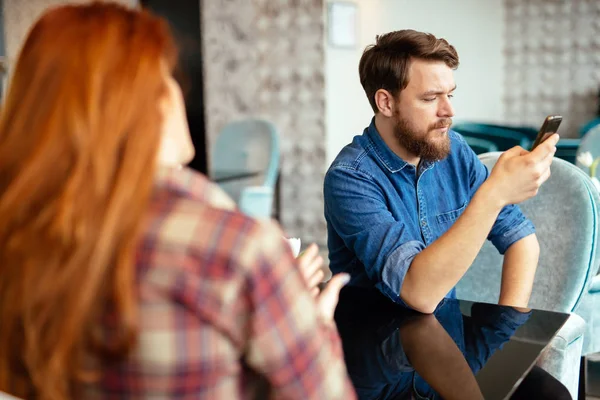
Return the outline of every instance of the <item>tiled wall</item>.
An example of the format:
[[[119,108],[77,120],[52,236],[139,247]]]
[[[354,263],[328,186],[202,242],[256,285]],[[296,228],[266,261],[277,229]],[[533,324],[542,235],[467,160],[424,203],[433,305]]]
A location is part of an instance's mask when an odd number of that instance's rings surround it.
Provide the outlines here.
[[[205,101],[209,146],[213,143],[220,129],[229,121],[250,116],[263,117],[275,123],[281,134],[282,148],[280,201],[282,209],[281,222],[288,235],[301,237],[305,242],[314,241],[325,244],[325,223],[323,215],[322,184],[325,170],[324,43],[323,0],[202,0],[203,52],[205,75]]]
[[[598,107],[598,91],[600,87],[600,0],[505,0],[506,18],[506,48],[505,115],[509,122],[539,125],[547,114],[560,114],[564,116],[560,131],[562,135],[576,137],[579,126],[593,118]]]

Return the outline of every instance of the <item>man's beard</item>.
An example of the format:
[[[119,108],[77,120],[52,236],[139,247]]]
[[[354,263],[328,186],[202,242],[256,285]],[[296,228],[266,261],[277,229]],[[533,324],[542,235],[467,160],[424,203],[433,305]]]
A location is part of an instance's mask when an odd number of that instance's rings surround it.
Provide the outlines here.
[[[438,161],[447,157],[450,152],[450,139],[448,133],[436,140],[430,137],[430,132],[434,129],[447,127],[449,128],[452,122],[451,118],[443,118],[430,126],[426,132],[420,132],[415,129],[409,121],[401,117],[397,112],[395,118],[394,135],[400,145],[412,154],[422,159],[432,161]]]

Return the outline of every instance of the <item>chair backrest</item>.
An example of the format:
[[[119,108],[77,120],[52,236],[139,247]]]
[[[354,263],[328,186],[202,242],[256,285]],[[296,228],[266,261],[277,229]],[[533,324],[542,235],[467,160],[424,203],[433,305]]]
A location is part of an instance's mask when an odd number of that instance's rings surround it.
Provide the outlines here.
[[[514,131],[524,135],[532,142],[535,141],[538,131],[539,130],[534,127],[518,125],[507,125],[487,123],[475,122],[463,122],[471,126],[478,126],[482,129],[491,128],[497,128]]]
[[[541,253],[530,303],[530,307],[554,311],[571,312],[576,308],[581,298],[587,291],[591,278],[596,274],[598,267],[598,259],[597,244],[599,232],[598,209],[600,198],[588,176],[577,167],[563,160],[554,158],[551,168],[552,176],[539,190],[538,195],[520,204],[521,210],[535,225]],[[494,303],[498,301],[500,287],[503,258],[488,240],[483,247],[473,264],[457,286],[458,297],[462,299]],[[487,153],[479,156],[482,162],[491,170],[501,153]]]
[[[576,158],[577,152],[581,142],[581,138],[561,138],[556,146],[557,150],[554,156],[558,158],[562,159],[572,164],[576,164]]]
[[[584,137],[585,136],[595,127],[600,126],[600,117],[598,117],[588,122],[581,127],[579,133],[580,133],[580,137]]]
[[[243,188],[251,186],[266,186],[274,189],[276,183],[279,167],[280,150],[279,145],[279,135],[274,125],[268,121],[257,119],[247,119],[229,123],[222,130],[216,140],[211,156],[211,172],[222,171],[247,172],[256,172],[256,176],[252,178],[229,181],[219,185],[238,203]]]
[[[245,188],[242,190],[238,206],[241,212],[254,218],[265,219],[271,218],[274,198],[274,188],[267,186],[251,186]]]
[[[498,151],[498,148],[496,144],[489,140],[475,137],[467,136],[463,136],[463,137],[467,143],[476,154],[479,154]]]
[[[473,123],[458,123],[452,126],[452,129],[460,133],[465,137],[473,137],[488,140],[496,144],[500,151],[504,151],[516,146],[520,146],[526,149],[530,146],[531,142],[526,134],[514,130],[501,128]]]
[[[501,125],[497,124],[466,122],[455,124],[453,128],[467,137],[473,136],[485,138],[499,144],[498,149],[489,150],[486,152],[491,152],[499,150],[503,151],[518,144],[528,150],[536,139],[538,132],[537,128],[525,126]],[[574,164],[576,156],[576,152],[580,142],[580,138],[562,138],[557,145],[557,150],[555,157],[560,158]],[[473,147],[476,154],[480,154],[485,151],[477,152],[477,147]],[[524,143],[520,138],[524,137],[528,140]],[[510,133],[511,131],[517,135],[517,137]],[[492,134],[493,140],[488,136]]]
[[[600,157],[600,125],[597,125],[589,130],[586,135],[582,138],[577,150],[577,154],[588,152],[592,155],[594,159]],[[589,168],[582,165],[578,162],[575,164],[582,169],[587,172]],[[600,178],[600,176],[597,177]]]

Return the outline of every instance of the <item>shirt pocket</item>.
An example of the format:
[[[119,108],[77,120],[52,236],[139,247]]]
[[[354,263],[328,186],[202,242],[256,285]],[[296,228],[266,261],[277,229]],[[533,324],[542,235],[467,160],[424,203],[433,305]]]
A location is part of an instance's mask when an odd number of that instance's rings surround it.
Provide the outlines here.
[[[466,208],[468,202],[464,202],[461,207],[457,209],[439,214],[436,217],[437,222],[443,232],[447,231],[452,225],[462,214]]]

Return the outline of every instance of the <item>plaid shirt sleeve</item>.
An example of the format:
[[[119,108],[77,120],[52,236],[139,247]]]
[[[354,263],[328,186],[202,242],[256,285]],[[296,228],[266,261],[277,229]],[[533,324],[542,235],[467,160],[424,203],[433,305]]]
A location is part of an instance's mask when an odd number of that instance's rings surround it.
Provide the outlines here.
[[[316,303],[309,293],[290,250],[283,241],[281,231],[272,225],[266,224],[262,226],[260,247],[256,249],[254,262],[246,277],[251,305],[249,331],[250,338],[247,344],[247,363],[266,377],[271,384],[273,398],[300,399],[352,399],[356,396],[347,374],[340,340],[334,325],[328,326],[318,322]]]

